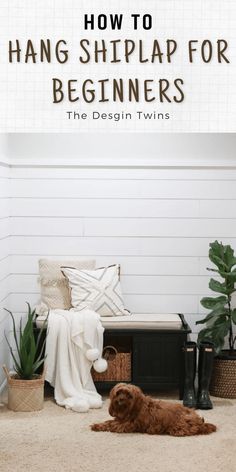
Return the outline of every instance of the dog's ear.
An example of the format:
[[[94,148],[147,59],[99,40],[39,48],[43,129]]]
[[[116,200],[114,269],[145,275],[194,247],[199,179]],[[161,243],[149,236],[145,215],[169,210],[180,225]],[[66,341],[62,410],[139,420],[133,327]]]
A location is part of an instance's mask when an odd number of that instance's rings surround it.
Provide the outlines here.
[[[140,397],[144,396],[143,395],[143,392],[140,387],[139,387],[135,385],[136,386],[132,386],[133,390],[134,391],[135,391],[137,398]]]
[[[115,413],[112,400],[111,399],[110,404],[108,410],[110,416],[114,417],[115,415]]]
[[[137,402],[139,398],[143,398],[144,395],[140,387],[139,387],[135,385],[129,384],[128,387],[129,391],[133,398],[137,400]]]
[[[118,389],[118,385],[114,386],[110,392],[109,399],[110,397],[110,404],[108,409],[110,416],[115,416],[115,412],[113,404],[113,401],[116,395]]]
[[[135,417],[140,411],[144,399],[144,395],[142,391],[139,387],[135,386],[132,386],[133,404],[130,412],[131,416],[131,417]]]

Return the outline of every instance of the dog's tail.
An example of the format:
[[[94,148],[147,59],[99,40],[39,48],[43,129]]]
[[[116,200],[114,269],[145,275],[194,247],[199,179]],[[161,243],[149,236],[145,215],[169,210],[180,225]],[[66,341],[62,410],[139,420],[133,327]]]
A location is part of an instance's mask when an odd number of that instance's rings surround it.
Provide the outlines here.
[[[201,426],[201,434],[210,434],[216,431],[217,429],[215,425],[210,423],[205,423],[204,420]]]

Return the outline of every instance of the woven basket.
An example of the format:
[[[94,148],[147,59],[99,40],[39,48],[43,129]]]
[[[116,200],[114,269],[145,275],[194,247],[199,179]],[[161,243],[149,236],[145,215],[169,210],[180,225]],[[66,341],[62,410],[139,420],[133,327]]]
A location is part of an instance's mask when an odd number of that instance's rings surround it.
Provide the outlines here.
[[[102,373],[98,373],[92,368],[92,376],[94,381],[127,381],[127,382],[131,381],[131,352],[120,352],[113,346],[106,346],[103,351],[103,357],[108,361],[108,367],[106,371]]]
[[[236,398],[236,360],[222,359],[218,359],[217,357],[214,361],[214,365],[213,370],[210,387],[210,392],[213,396],[225,398],[232,398],[232,399]]]
[[[3,369],[7,377],[8,385],[8,408],[16,412],[27,412],[38,411],[43,409],[44,401],[44,373],[38,378],[31,380],[22,380],[17,377],[17,375],[10,375],[5,365]]]

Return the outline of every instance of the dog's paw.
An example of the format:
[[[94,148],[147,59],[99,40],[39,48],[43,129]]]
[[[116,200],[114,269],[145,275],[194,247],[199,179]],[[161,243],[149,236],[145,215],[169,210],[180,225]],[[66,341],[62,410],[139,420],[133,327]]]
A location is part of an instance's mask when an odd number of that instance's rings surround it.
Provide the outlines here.
[[[96,431],[96,432],[101,430],[100,427],[100,425],[98,424],[92,424],[90,427],[92,431]]]

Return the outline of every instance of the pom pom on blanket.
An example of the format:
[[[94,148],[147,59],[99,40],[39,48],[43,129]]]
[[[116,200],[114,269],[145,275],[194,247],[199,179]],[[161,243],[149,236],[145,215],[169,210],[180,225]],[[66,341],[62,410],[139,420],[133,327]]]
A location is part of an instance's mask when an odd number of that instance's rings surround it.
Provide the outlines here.
[[[93,366],[96,372],[101,373],[107,370],[108,366],[106,359],[100,358],[101,359],[97,359],[94,363]]]
[[[97,360],[98,359],[100,354],[98,349],[94,348],[92,349],[88,349],[86,353],[86,357],[89,361],[93,362]]]
[[[101,373],[107,370],[108,366],[106,359],[100,357],[100,354],[98,349],[94,348],[92,349],[88,349],[86,353],[86,357],[89,361],[93,362],[93,366],[96,372]]]

